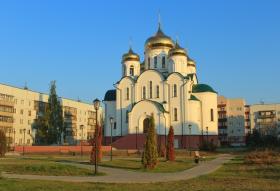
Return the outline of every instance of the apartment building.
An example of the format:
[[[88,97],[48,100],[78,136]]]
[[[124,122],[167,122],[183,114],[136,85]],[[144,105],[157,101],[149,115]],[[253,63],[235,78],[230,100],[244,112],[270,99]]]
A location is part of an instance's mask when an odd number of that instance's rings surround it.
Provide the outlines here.
[[[221,145],[225,145],[240,146],[245,145],[245,136],[248,131],[249,128],[250,130],[249,119],[249,114],[248,112],[250,108],[245,104],[245,100],[243,99],[235,99],[227,98],[223,96],[218,96],[218,102],[217,100],[218,106],[218,132],[219,138]]]
[[[46,94],[30,90],[27,88],[21,88],[10,86],[11,85],[0,84],[0,129],[4,130],[8,139],[8,143],[10,146],[19,145],[32,145],[36,140],[35,138],[36,132],[33,127],[34,123],[38,116],[42,115],[46,109],[48,101],[48,95]],[[64,124],[66,128],[66,137],[64,142],[68,144],[76,144],[83,140],[89,139],[93,134],[96,121],[96,112],[93,105],[86,103],[65,98],[60,98],[63,109]],[[100,120],[102,117],[102,107],[98,111],[98,116]]]
[[[261,133],[275,135],[280,137],[280,104],[255,104],[250,106],[250,115],[251,121],[250,119],[252,129],[255,129],[260,131]]]

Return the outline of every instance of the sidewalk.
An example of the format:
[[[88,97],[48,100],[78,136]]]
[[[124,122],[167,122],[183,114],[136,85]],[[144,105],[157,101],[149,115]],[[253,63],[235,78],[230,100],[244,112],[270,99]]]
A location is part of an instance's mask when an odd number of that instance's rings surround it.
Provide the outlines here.
[[[106,176],[99,176],[95,177],[91,176],[50,176],[30,175],[26,175],[12,174],[2,173],[2,177],[7,178],[17,179],[40,180],[58,181],[75,182],[92,182],[115,183],[150,183],[159,182],[174,181],[185,180],[197,177],[203,175],[208,174],[215,171],[219,168],[225,163],[229,161],[233,157],[230,155],[219,155],[216,159],[202,163],[190,169],[184,171],[172,173],[157,173],[139,172],[126,170],[122,169],[103,167],[99,167],[100,172],[106,173]],[[93,165],[88,165],[72,163],[66,163],[69,165],[77,166],[77,167],[89,169],[93,170]]]

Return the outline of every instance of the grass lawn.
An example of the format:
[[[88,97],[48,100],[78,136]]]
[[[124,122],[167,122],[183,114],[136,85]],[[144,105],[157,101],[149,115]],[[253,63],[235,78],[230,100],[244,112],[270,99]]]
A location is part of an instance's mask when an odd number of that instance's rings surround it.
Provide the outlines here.
[[[120,168],[130,170],[134,170],[144,172],[164,173],[182,171],[191,168],[195,166],[193,159],[186,159],[180,158],[182,159],[177,159],[173,162],[165,161],[165,159],[160,159],[158,164],[155,169],[150,170],[144,169],[142,165],[140,160],[132,159],[115,159],[112,161],[103,161],[100,165],[105,167]],[[209,157],[208,160],[213,159],[213,157]]]
[[[188,190],[197,191],[201,190],[206,191],[220,191],[224,190],[229,191],[280,191],[280,164],[271,166],[261,165],[249,165],[244,163],[242,157],[237,157],[214,173],[189,180],[183,181],[169,182],[149,184],[114,184],[92,183],[66,183],[51,181],[41,181],[19,180],[0,179],[0,191],[15,191],[19,190],[24,191],[36,190],[45,191],[53,190],[64,191],[76,191],[99,190],[125,191],[142,190],[159,190],[163,191],[172,190]]]
[[[6,158],[0,160],[0,171],[4,171],[8,173],[24,174],[43,175],[64,176],[89,176],[93,175],[93,172],[87,169],[84,169],[76,167],[57,163],[47,159],[33,158]]]

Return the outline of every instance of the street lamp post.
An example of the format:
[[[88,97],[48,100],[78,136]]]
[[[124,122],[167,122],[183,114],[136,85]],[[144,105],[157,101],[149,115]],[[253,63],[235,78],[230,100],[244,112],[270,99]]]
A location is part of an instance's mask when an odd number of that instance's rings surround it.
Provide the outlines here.
[[[98,110],[100,106],[100,101],[99,99],[95,99],[93,102],[94,107],[96,112],[96,119],[95,134],[95,142],[94,140],[95,145],[94,143],[95,149],[95,170],[94,174],[96,175],[98,172],[98,158],[97,160],[98,154],[97,148],[98,140],[97,141],[99,132],[98,123]]]
[[[193,125],[190,124],[188,125],[189,129],[189,153],[191,157],[191,144],[190,146],[191,142],[190,143],[191,135],[191,126]]]
[[[206,128],[207,141],[208,144],[208,125]]]
[[[136,150],[138,150],[138,126],[136,126]]]
[[[25,137],[26,129],[24,127],[23,131],[24,133],[23,146],[23,157],[25,154]]]
[[[81,131],[82,131],[80,144],[81,148],[81,158],[83,155],[83,133],[84,125],[80,125],[80,127]]]
[[[15,129],[13,129],[13,133],[14,137],[13,142],[14,150],[15,148],[15,133],[16,133]]]
[[[110,143],[111,149],[110,160],[112,161],[113,154],[112,151],[112,141],[113,143],[112,138],[113,128],[114,118],[112,117],[110,117],[111,133],[111,145]]]
[[[8,138],[8,150],[10,150],[10,137],[11,129],[9,127],[9,130],[8,135],[9,133]]]

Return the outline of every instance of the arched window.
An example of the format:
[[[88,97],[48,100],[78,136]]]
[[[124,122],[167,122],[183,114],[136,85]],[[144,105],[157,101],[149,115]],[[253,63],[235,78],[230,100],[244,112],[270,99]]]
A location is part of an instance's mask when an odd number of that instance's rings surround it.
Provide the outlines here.
[[[173,86],[173,97],[177,97],[177,85],[175,83]]]
[[[150,81],[149,84],[149,88],[150,98],[152,98],[152,81]]]
[[[165,68],[166,66],[166,60],[164,55],[162,58],[162,68]]]
[[[126,88],[126,98],[128,101],[130,96],[129,95],[129,88]]]
[[[145,99],[146,99],[146,87],[145,86],[143,87],[142,98]]]
[[[150,57],[148,57],[148,68],[149,70],[151,65],[150,61]]]
[[[214,121],[214,114],[213,109],[210,109],[210,117],[211,121]]]
[[[178,119],[177,108],[174,108],[174,121],[178,121]]]
[[[130,66],[130,76],[134,76],[134,66]]]
[[[154,68],[157,68],[157,56],[155,56],[154,59]]]
[[[157,85],[156,88],[156,98],[159,98],[159,85]]]

